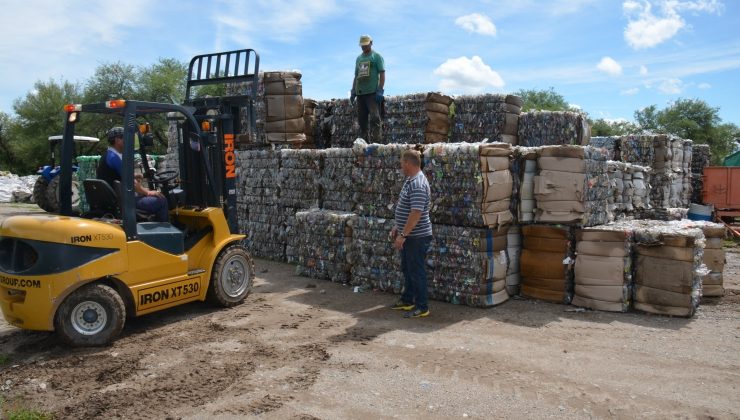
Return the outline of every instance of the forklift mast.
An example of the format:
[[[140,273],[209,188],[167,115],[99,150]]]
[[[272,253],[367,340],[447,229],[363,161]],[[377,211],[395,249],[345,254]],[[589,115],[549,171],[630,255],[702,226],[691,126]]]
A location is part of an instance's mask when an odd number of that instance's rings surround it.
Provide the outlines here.
[[[184,105],[195,109],[194,116],[201,124],[201,128],[210,132],[209,140],[205,142],[193,141],[192,127],[188,124],[180,124],[178,143],[181,185],[186,192],[186,205],[201,207],[222,207],[232,233],[238,233],[238,224],[236,202],[237,163],[236,158],[236,136],[243,133],[250,135],[255,123],[255,112],[254,107],[257,94],[259,69],[259,55],[252,49],[239,50],[194,56],[189,65]],[[241,94],[211,97],[199,97],[195,91],[198,87],[243,83],[251,83],[251,87]]]

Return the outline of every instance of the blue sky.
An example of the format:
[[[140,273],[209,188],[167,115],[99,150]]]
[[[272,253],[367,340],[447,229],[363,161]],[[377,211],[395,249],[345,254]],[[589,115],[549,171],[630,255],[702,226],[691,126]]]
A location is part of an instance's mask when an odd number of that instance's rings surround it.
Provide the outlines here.
[[[724,121],[740,123],[740,2],[733,0],[571,0],[467,1],[316,0],[192,1],[159,0],[93,1],[30,0],[4,3],[0,45],[0,111],[12,112],[12,101],[32,89],[35,80],[62,79],[83,83],[99,63],[119,61],[146,67],[160,57],[173,57],[187,62],[195,54],[250,47],[260,52],[262,70],[300,69],[303,73],[304,96],[319,99],[348,96],[360,34],[372,34],[375,49],[385,57],[387,72],[386,95],[438,90],[451,94],[490,92],[511,92],[521,88],[553,88],[595,118],[632,120],[634,111],[653,103],[661,107],[678,98],[700,98],[719,108]]]

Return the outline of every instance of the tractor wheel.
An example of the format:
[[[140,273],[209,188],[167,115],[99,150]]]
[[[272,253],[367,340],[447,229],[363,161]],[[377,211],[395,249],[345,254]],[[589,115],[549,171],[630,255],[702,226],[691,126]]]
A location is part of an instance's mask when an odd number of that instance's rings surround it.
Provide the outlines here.
[[[47,189],[47,194],[46,198],[49,206],[54,209],[50,212],[58,212],[60,208],[60,196],[59,187],[60,177],[56,176],[49,183]],[[79,213],[80,206],[79,183],[74,175],[72,182],[72,209],[74,213]]]
[[[223,307],[229,307],[234,306],[240,303],[249,295],[254,279],[254,264],[252,258],[244,247],[238,244],[234,244],[225,248],[218,257],[213,267],[212,275],[207,296],[208,300]]]
[[[47,212],[54,212],[53,208],[49,204],[47,198],[48,182],[43,176],[39,176],[34,185],[32,195],[34,202],[42,209]]]
[[[126,311],[124,302],[120,295],[111,287],[101,284],[91,284],[78,289],[65,299],[57,311],[55,318],[55,330],[62,340],[73,346],[101,346],[109,343],[120,334],[123,328],[126,316]]]

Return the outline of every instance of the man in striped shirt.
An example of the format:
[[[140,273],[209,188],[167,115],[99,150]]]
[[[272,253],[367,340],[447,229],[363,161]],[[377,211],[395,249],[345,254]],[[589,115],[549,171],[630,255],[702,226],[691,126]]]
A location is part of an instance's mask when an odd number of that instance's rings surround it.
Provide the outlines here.
[[[400,300],[391,308],[406,311],[404,317],[409,318],[424,317],[429,315],[427,296],[427,278],[425,268],[426,255],[432,239],[432,227],[429,215],[431,193],[428,181],[421,169],[421,156],[419,152],[414,150],[407,150],[401,156],[401,169],[406,178],[395,209],[395,224],[391,232],[391,237],[394,242],[395,248],[401,252],[403,274],[405,279],[404,287]]]

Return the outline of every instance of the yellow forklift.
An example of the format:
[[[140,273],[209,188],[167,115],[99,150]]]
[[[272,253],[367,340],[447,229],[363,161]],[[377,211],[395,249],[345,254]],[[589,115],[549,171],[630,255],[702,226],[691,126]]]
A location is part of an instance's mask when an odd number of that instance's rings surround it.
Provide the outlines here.
[[[254,275],[253,260],[240,241],[246,237],[239,233],[236,209],[236,183],[235,134],[244,120],[253,127],[259,56],[252,49],[195,56],[190,62],[185,103],[181,105],[122,100],[90,104],[72,104],[65,106],[65,124],[61,147],[60,208],[59,213],[9,217],[0,223],[0,307],[6,320],[13,325],[24,329],[54,331],[67,343],[77,346],[106,345],[119,335],[127,318],[147,314],[190,302],[208,300],[227,308],[243,302],[251,291]],[[121,117],[124,142],[120,183],[113,186],[100,179],[89,179],[82,182],[90,210],[78,217],[72,210],[72,179],[75,124],[90,113]],[[150,114],[165,114],[178,122],[179,169],[156,173],[148,167],[146,152],[153,142],[144,122]],[[138,152],[150,187],[157,187],[168,201],[169,223],[153,222],[135,208],[134,161]],[[250,91],[242,95],[199,98],[190,97],[200,85],[252,82]]]

